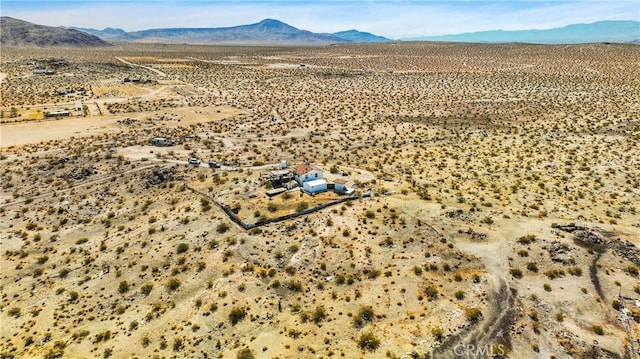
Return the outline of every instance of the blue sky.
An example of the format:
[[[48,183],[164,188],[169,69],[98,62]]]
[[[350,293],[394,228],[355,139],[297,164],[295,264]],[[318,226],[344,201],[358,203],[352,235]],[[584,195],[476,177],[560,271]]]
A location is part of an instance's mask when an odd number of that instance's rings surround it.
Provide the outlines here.
[[[275,18],[299,28],[316,32],[333,32],[355,28],[396,39],[415,36],[425,36],[498,29],[509,30],[558,27],[574,23],[587,23],[605,20],[640,20],[640,0],[615,0],[611,1],[595,0],[566,1],[560,0],[534,1],[504,1],[474,0],[442,1],[418,0],[414,1],[394,0],[345,1],[329,0],[312,1],[296,0],[268,1],[238,0],[212,0],[206,1],[184,0],[117,0],[113,1],[91,0],[44,1],[26,0],[0,0],[0,13],[4,16],[9,16],[40,24],[54,26],[75,26],[101,29],[108,26],[131,31],[153,28],[182,27],[220,27],[254,23],[266,18]]]

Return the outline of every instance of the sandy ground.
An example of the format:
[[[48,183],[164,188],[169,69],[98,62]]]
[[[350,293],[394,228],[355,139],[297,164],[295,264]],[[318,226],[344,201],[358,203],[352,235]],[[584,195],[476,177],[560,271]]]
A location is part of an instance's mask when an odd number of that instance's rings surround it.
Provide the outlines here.
[[[63,139],[71,137],[84,137],[121,131],[125,126],[118,122],[126,118],[145,118],[154,114],[143,114],[134,116],[71,117],[58,120],[50,120],[34,121],[11,124],[0,124],[0,147],[6,147],[15,146]],[[164,121],[167,126],[185,125],[210,121],[216,121],[236,115],[241,112],[232,108],[217,108],[204,111],[193,109],[187,111],[179,110],[175,112],[185,118],[178,121]]]
[[[54,91],[84,87],[91,116],[0,125],[0,288],[0,354],[4,357],[237,357],[244,349],[258,358],[344,357],[381,358],[423,357],[452,358],[462,350],[490,351],[511,358],[634,358],[640,337],[639,270],[640,130],[638,100],[640,89],[637,46],[602,44],[559,46],[405,43],[296,48],[122,45],[104,51],[3,49],[3,58],[16,60],[0,63],[3,108],[30,111],[70,102]],[[250,223],[304,210],[342,197],[332,192],[313,195],[293,191],[273,197],[265,196],[273,184],[264,180],[264,172],[277,167],[282,159],[293,166],[307,159],[331,181],[342,177],[359,195],[370,191],[373,196],[354,199],[301,217],[244,230],[231,221],[218,203]],[[32,66],[60,66],[51,76],[32,77]],[[148,141],[155,137],[169,138],[175,145],[157,148]],[[122,84],[123,77],[159,80],[144,84]],[[189,156],[203,160],[200,166],[187,165]],[[208,168],[208,160],[224,163],[220,169]]]

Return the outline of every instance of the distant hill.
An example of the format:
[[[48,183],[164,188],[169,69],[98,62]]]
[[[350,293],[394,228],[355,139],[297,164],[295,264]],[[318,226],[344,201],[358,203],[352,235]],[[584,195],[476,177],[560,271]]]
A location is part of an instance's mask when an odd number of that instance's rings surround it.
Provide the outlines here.
[[[157,29],[129,32],[121,36],[114,38],[114,41],[120,41],[142,43],[196,43],[200,44],[215,43],[279,43],[302,44],[327,44],[345,41],[340,38],[330,34],[320,34],[298,29],[275,19],[265,19],[258,23],[231,27],[215,28],[177,28]]]
[[[153,29],[129,32],[120,29],[106,28],[102,30],[79,28],[74,28],[96,36],[105,40],[117,42],[155,43],[220,44],[218,43],[241,44],[326,44],[350,42],[381,42],[390,40],[370,33],[351,30],[331,34],[317,33],[299,29],[275,19],[266,19],[254,24],[217,28],[175,28]]]
[[[348,42],[370,43],[375,42],[387,42],[393,40],[380,36],[378,36],[368,32],[363,32],[356,30],[349,30],[333,33],[333,35]]]
[[[39,25],[9,17],[0,17],[0,45],[7,46],[30,47],[46,47],[57,46],[64,47],[68,46],[75,47],[85,47],[110,46],[110,44],[97,37],[77,30]]]
[[[407,38],[402,40],[409,41],[438,41],[461,42],[490,43],[525,42],[529,43],[550,44],[588,43],[595,42],[630,42],[638,39],[640,35],[640,22],[636,21],[604,21],[588,24],[574,24],[563,27],[543,30],[525,30],[509,31],[497,30],[447,35]]]
[[[122,29],[108,27],[101,30],[87,28],[71,27],[68,29],[73,29],[93,35],[102,39],[106,41],[110,41],[119,37],[126,35],[126,31]]]

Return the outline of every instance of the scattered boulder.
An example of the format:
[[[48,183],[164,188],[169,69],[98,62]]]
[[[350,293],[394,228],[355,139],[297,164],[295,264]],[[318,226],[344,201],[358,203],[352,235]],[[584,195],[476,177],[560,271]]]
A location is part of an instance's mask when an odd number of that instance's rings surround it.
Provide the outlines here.
[[[465,233],[469,235],[470,235],[471,240],[485,240],[487,235],[484,233],[479,232],[475,232],[473,229],[469,228]]]
[[[456,209],[458,210],[452,210],[448,211],[445,213],[446,217],[453,219],[456,219],[466,221],[470,221],[472,218],[472,214],[461,209]]]
[[[581,229],[573,232],[574,237],[576,241],[584,245],[590,246],[597,245],[601,245],[604,243],[604,239],[597,233],[589,229]]]
[[[127,125],[131,125],[137,122],[138,120],[131,118],[126,118],[122,120],[118,120],[117,122],[121,124]]]
[[[145,180],[148,184],[155,185],[166,182],[171,181],[175,179],[175,167],[169,168],[155,168],[144,177]]]
[[[586,247],[598,249],[602,249],[605,244],[605,238],[600,234],[594,230],[585,227],[577,226],[574,224],[570,224],[566,225],[559,225],[554,228],[573,234],[574,239],[575,243],[583,247]]]
[[[64,178],[68,180],[75,180],[77,181],[82,180],[97,173],[96,169],[92,166],[88,166],[90,167],[77,167],[72,170],[66,174],[62,176]]]
[[[558,241],[554,241],[548,246],[543,246],[542,248],[548,250],[551,260],[555,262],[560,262],[564,263],[571,260],[571,258],[568,253],[572,249],[568,246]]]
[[[608,248],[612,249],[615,254],[630,261],[636,265],[640,267],[640,250],[632,243],[628,241],[622,240],[619,238],[609,242],[607,245]]]

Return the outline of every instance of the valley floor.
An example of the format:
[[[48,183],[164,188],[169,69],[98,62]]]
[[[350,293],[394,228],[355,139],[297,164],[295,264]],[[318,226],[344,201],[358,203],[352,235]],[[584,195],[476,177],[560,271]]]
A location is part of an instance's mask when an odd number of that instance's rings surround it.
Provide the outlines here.
[[[422,43],[390,43],[298,48],[122,45],[106,50],[4,49],[1,64],[0,187],[0,345],[2,357],[95,357],[392,358],[415,357],[452,358],[636,358],[640,349],[640,106],[640,49],[633,45],[599,44],[561,46]],[[307,160],[332,183],[341,178],[360,198],[289,220],[247,230],[238,227],[215,202],[221,203],[249,223],[301,211],[341,197],[331,192],[314,196],[295,190],[269,198],[265,172],[279,168],[282,159],[292,167]],[[33,67],[55,66],[55,75],[32,75]],[[169,139],[174,146],[153,146],[153,138]],[[52,111],[68,112],[68,117],[49,117]],[[199,166],[187,164],[189,156],[202,160]]]

